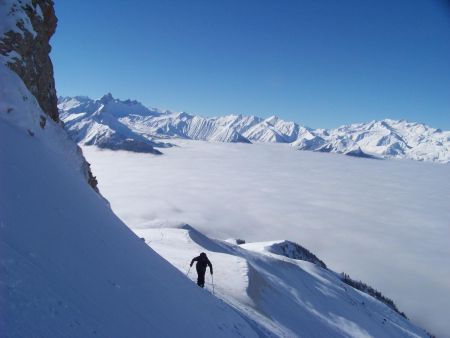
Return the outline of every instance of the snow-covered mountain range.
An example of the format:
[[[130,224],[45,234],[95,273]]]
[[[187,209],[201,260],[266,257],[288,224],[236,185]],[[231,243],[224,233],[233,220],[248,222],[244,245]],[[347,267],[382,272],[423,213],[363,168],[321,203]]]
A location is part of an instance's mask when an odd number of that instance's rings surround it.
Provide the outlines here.
[[[248,143],[259,142],[286,143],[299,150],[339,153],[357,157],[380,158],[399,158],[446,163],[450,161],[450,132],[433,128],[421,123],[392,120],[388,119],[344,126],[334,129],[314,129],[302,126],[294,122],[288,122],[274,116],[265,119],[255,116],[231,115],[208,118],[188,114],[148,108],[136,101],[115,99],[110,93],[97,100],[86,97],[60,97],[58,106],[61,117],[70,135],[79,143],[113,149],[121,149],[141,152],[160,153],[156,148],[171,146],[167,139],[178,138],[222,142],[237,142]]]

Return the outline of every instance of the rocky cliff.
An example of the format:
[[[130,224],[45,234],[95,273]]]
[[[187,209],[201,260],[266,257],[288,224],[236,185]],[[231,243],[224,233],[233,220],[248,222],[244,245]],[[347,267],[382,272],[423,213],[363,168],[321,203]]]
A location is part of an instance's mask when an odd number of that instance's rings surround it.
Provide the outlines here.
[[[50,40],[55,31],[57,24],[57,18],[55,14],[53,0],[0,0],[0,62],[6,65],[20,76],[27,88],[36,99],[42,111],[58,124],[60,122],[57,104],[57,98],[53,73],[53,66],[49,54],[51,50]],[[87,180],[92,187],[97,191],[97,182],[90,169],[90,165],[83,157],[81,150],[79,148],[79,155],[82,159],[82,168]],[[46,122],[46,116],[41,116],[40,128],[45,128]]]
[[[5,32],[3,37],[0,41],[0,54],[9,57],[6,61],[7,65],[17,73],[22,79],[30,91],[35,97],[39,103],[43,111],[49,115],[53,120],[58,121],[57,99],[53,74],[53,67],[49,55],[51,48],[49,41],[56,29],[57,21],[52,0],[34,0],[30,2],[22,1],[11,4],[9,15],[15,15],[22,10],[30,21],[26,22],[23,17],[17,20],[17,26],[20,30],[12,30]]]

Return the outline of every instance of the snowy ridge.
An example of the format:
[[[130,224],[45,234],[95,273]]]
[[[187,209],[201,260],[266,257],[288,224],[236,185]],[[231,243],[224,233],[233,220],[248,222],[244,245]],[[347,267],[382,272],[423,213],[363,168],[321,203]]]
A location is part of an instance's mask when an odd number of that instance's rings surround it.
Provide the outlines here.
[[[237,245],[209,238],[188,225],[171,227],[135,229],[136,233],[145,240],[147,244],[184,273],[188,272],[190,259],[202,252],[207,254],[214,266],[214,291],[211,277],[207,271],[206,289],[229,304],[260,327],[261,335],[279,337],[426,337],[427,333],[413,324],[381,302],[343,283],[339,275],[316,264],[272,253],[270,249],[271,245],[266,242]],[[196,277],[195,268],[189,270],[189,276],[195,283]],[[281,241],[272,243],[290,243]]]
[[[264,119],[254,116],[230,115],[212,118],[206,118],[185,113],[177,113],[147,108],[135,101],[119,101],[109,94],[98,100],[92,100],[86,97],[60,98],[58,108],[69,132],[76,141],[88,145],[93,144],[114,149],[120,147],[120,143],[127,141],[129,150],[144,144],[150,147],[167,147],[168,143],[159,143],[155,140],[178,138],[222,142],[239,142],[243,143],[266,142],[291,144],[295,149],[346,154],[350,156],[368,158],[398,158],[445,163],[450,162],[450,131],[442,131],[420,123],[392,120],[372,121],[368,123],[354,124],[333,129],[311,129],[292,122],[285,121],[275,116]],[[101,105],[106,100],[109,104]]]

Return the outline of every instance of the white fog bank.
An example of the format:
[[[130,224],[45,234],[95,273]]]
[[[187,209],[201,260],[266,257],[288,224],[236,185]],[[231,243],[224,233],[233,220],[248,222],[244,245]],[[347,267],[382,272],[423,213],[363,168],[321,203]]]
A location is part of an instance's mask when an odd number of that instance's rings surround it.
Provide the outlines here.
[[[286,239],[297,242],[312,251],[332,269],[349,273],[353,278],[363,280],[393,299],[396,303],[414,322],[440,337],[448,336],[447,315],[450,311],[450,165],[407,161],[361,159],[340,155],[295,151],[289,146],[278,144],[242,144],[210,143],[198,141],[177,141],[178,147],[164,149],[164,155],[158,156],[118,151],[99,150],[93,147],[84,147],[84,152],[98,178],[100,191],[111,203],[112,208],[127,225],[136,229],[186,222],[209,235],[218,238],[244,238],[247,242]]]

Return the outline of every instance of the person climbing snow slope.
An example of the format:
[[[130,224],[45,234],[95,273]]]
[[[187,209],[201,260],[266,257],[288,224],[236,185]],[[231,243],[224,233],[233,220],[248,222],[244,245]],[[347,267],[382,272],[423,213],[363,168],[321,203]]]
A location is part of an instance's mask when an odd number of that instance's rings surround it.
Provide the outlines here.
[[[211,275],[213,275],[213,270],[212,265],[208,258],[206,254],[202,252],[199,256],[193,258],[190,264],[191,268],[195,261],[197,262],[196,267],[197,272],[198,276],[197,281],[197,285],[203,288],[203,286],[204,288],[206,267],[209,266]]]

